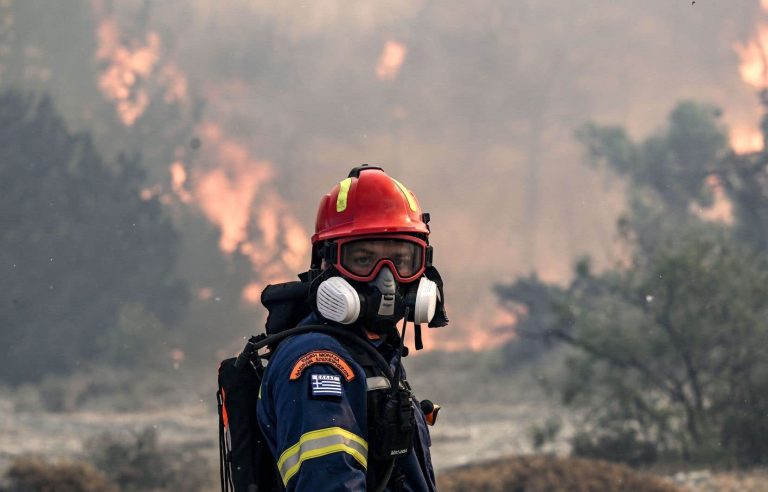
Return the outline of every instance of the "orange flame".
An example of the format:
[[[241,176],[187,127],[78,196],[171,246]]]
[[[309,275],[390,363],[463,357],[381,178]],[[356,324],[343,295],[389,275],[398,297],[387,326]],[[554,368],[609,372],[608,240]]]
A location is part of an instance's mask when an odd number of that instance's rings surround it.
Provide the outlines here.
[[[197,290],[196,294],[198,299],[203,301],[211,299],[213,296],[213,289],[209,287],[202,287]]]
[[[405,58],[407,51],[407,47],[402,43],[390,40],[386,42],[380,55],[376,69],[376,73],[379,79],[384,80],[394,80],[398,75]]]
[[[176,159],[170,166],[171,190],[182,204],[195,204],[220,231],[219,249],[226,254],[238,252],[249,258],[257,282],[249,283],[241,294],[244,300],[255,303],[259,301],[260,284],[287,280],[300,268],[308,251],[308,236],[272,185],[274,174],[272,163],[254,158],[245,145],[226,136],[219,125],[208,122],[197,128],[201,138],[207,142],[202,153],[203,166],[189,171],[178,152]],[[95,58],[103,67],[99,76],[99,88],[106,97],[115,102],[118,116],[127,127],[133,125],[146,110],[151,101],[150,90],[158,90],[166,104],[187,101],[189,92],[187,76],[172,62],[161,59],[161,40],[157,33],[150,31],[142,38],[125,40],[114,17],[106,15],[102,1],[93,0],[94,15],[100,19],[96,34],[98,46]],[[169,203],[174,199],[157,185],[141,191],[141,199],[148,200],[159,195],[162,203]],[[199,300],[211,298],[212,292],[208,287],[198,290]]]
[[[185,184],[187,180],[187,172],[182,162],[177,159],[170,167],[172,189],[182,203],[190,203],[192,200],[192,196],[185,188]]]
[[[201,135],[208,145],[215,147],[215,161],[218,167],[200,173],[196,178],[194,193],[197,203],[207,218],[221,228],[220,249],[226,253],[232,253],[247,239],[247,229],[251,215],[251,207],[260,187],[272,177],[272,168],[268,162],[252,159],[246,147],[224,137],[219,127],[211,123],[201,126]]]
[[[107,64],[98,78],[99,87],[104,95],[115,102],[118,114],[122,122],[127,126],[132,126],[145,110],[149,103],[149,97],[145,88],[142,84],[142,80],[150,74],[159,60],[160,38],[156,33],[150,32],[142,43],[136,42],[132,49],[120,44],[120,34],[116,21],[110,18],[105,18],[100,23],[97,29],[98,49],[96,53],[96,60]]]
[[[756,38],[745,44],[736,44],[734,47],[740,58],[740,63],[739,70],[742,80],[746,83],[760,89],[768,87],[768,26],[760,25],[758,31]]]
[[[173,63],[165,62],[161,68],[161,38],[155,31],[148,31],[143,38],[125,40],[115,18],[104,14],[104,9],[101,2],[94,0],[93,7],[96,17],[101,19],[97,25],[96,34],[97,48],[94,59],[100,64],[100,73],[98,79],[98,86],[104,96],[115,103],[118,117],[124,125],[131,126],[140,118],[150,104],[151,96],[148,88],[151,76],[157,75],[155,82],[164,90],[164,101],[168,103],[186,100],[188,91],[187,77]]]
[[[216,167],[193,172],[191,197],[209,220],[218,226],[221,232],[219,246],[222,252],[231,254],[237,251],[249,259],[253,270],[259,280],[247,285],[242,292],[242,297],[246,302],[258,303],[261,289],[264,284],[289,280],[305,261],[308,250],[308,236],[277,192],[273,184],[274,172],[271,163],[253,158],[245,145],[225,136],[219,126],[211,123],[201,125],[200,134],[208,151],[203,157],[215,163]],[[172,171],[175,192],[186,180],[181,163],[174,163]]]
[[[764,141],[762,133],[757,128],[739,127],[733,127],[730,132],[730,143],[734,152],[738,154],[745,154],[762,151],[764,147]]]
[[[451,321],[447,327],[443,328],[423,330],[423,336],[424,346],[426,350],[434,349],[452,352],[465,350],[478,351],[500,346],[515,337],[514,326],[518,318],[513,313],[497,305],[490,317],[479,312],[455,314],[450,305],[446,307]],[[477,320],[486,320],[481,323]]]
[[[737,43],[734,48],[740,58],[739,71],[742,81],[758,89],[768,89],[768,25],[762,23],[758,25],[756,37],[745,44]],[[762,151],[764,147],[763,135],[758,129],[742,125],[730,128],[730,141],[732,149],[738,154],[743,154]],[[761,0],[760,4],[763,11],[768,13],[768,0]]]

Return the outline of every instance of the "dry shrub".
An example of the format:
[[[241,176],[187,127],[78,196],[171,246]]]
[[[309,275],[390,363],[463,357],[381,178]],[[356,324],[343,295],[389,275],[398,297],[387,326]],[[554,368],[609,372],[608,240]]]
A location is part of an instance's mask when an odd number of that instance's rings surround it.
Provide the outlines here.
[[[5,474],[5,487],[0,488],[4,492],[118,492],[117,486],[109,481],[107,477],[88,463],[80,462],[69,462],[49,463],[37,457],[22,457],[15,459]]]
[[[466,491],[511,492],[682,492],[679,488],[659,478],[637,472],[626,466],[601,461],[571,458],[559,458],[548,456],[523,456],[508,458],[491,462],[459,468],[442,473],[437,479],[440,492],[462,492]]]
[[[158,491],[175,490],[187,492],[196,492],[212,489],[212,477],[217,476],[214,469],[200,453],[198,449],[191,449],[180,446],[173,447],[160,444],[156,430],[148,428],[130,436],[106,433],[88,441],[85,446],[94,464],[119,486],[121,491]]]
[[[161,370],[150,367],[128,370],[114,367],[95,365],[66,375],[47,376],[37,385],[26,384],[19,387],[12,394],[15,410],[25,412],[50,412],[63,413],[86,409],[100,411],[132,411],[147,410],[188,403],[191,377],[181,371],[176,371],[169,367]]]

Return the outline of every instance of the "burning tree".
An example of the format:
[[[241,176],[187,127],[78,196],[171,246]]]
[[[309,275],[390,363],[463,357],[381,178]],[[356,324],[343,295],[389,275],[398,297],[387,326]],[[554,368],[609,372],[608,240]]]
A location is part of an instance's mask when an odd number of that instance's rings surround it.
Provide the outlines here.
[[[137,157],[120,157],[117,166],[108,166],[97,153],[88,134],[72,134],[58,116],[49,97],[37,99],[13,91],[0,94],[0,218],[0,260],[4,273],[0,279],[0,290],[5,294],[0,313],[0,341],[7,349],[0,363],[0,373],[9,383],[37,379],[49,371],[64,372],[100,359],[114,358],[133,363],[148,349],[140,343],[132,353],[129,349],[135,336],[152,337],[154,348],[162,347],[168,336],[163,327],[174,323],[186,304],[186,289],[173,275],[178,247],[178,237],[168,218],[163,215],[158,198],[140,196],[145,177]],[[117,319],[139,311],[144,321],[120,331]],[[150,333],[135,333],[143,325]]]

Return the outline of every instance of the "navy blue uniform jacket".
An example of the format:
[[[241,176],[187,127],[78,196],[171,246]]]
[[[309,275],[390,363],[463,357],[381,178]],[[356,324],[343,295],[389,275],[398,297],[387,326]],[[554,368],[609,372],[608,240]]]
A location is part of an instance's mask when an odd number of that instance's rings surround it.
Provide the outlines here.
[[[268,364],[261,386],[257,408],[258,419],[269,446],[278,463],[278,469],[287,491],[308,491],[321,492],[366,490],[366,472],[368,465],[368,445],[366,403],[367,382],[364,370],[335,338],[319,333],[308,333],[289,338],[281,343]],[[418,405],[414,402],[417,430],[411,452],[396,459],[396,466],[404,476],[403,491],[430,492],[436,490],[434,474],[429,450],[430,440],[425,417]],[[297,364],[313,351],[329,351],[339,355],[355,375],[348,381],[349,375],[332,364],[319,363],[308,365],[297,375]]]

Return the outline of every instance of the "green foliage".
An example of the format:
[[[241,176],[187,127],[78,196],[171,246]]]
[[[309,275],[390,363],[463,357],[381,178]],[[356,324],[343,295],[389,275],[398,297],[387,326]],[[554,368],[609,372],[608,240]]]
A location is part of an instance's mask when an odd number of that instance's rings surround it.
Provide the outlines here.
[[[697,219],[690,212],[691,205],[710,206],[713,200],[712,190],[707,184],[708,178],[717,172],[727,154],[727,141],[725,129],[719,121],[720,111],[712,106],[686,102],[677,106],[670,115],[665,129],[639,143],[633,142],[622,128],[614,127],[601,127],[594,124],[586,124],[576,132],[577,137],[585,146],[591,163],[605,168],[628,180],[628,199],[631,211],[620,219],[619,231],[624,238],[634,243],[641,254],[650,254],[664,235],[673,235],[677,229]]]
[[[763,151],[744,155],[731,154],[720,163],[716,173],[734,209],[736,237],[751,244],[763,253],[768,255],[768,152]],[[764,141],[768,141],[768,91],[764,90],[761,95],[762,103],[766,111],[761,125]]]
[[[766,155],[737,156],[726,151],[724,131],[713,108],[684,102],[671,113],[666,130],[638,144],[631,141],[622,129],[587,125],[578,132],[592,159],[627,179],[631,210],[618,222],[622,237],[635,247],[632,259],[622,267],[596,275],[584,260],[576,266],[574,279],[566,289],[543,284],[534,277],[496,288],[504,306],[517,311],[521,335],[539,340],[560,341],[576,349],[568,359],[560,391],[564,404],[584,409],[586,421],[572,442],[574,454],[642,464],[660,457],[711,462],[768,463],[768,426],[764,423],[768,408],[768,356],[762,348],[768,343],[768,295],[768,257],[760,239],[768,228],[767,215],[744,213],[748,209],[768,211],[768,190],[763,187]],[[713,198],[707,180],[717,175],[737,212],[733,225],[710,224],[691,212],[692,205],[708,206]]]
[[[507,368],[514,368],[531,361],[548,352],[552,345],[546,334],[555,328],[560,319],[557,312],[557,308],[553,300],[560,298],[565,294],[562,288],[545,284],[534,274],[528,277],[519,279],[511,285],[496,285],[495,290],[501,301],[502,306],[514,313],[518,321],[514,328],[517,336],[502,348],[504,364]]]
[[[678,105],[670,115],[666,130],[649,138],[637,145],[631,141],[623,129],[615,127],[600,127],[593,124],[586,125],[577,132],[577,136],[586,147],[594,163],[604,165],[622,176],[629,178],[636,188],[650,189],[663,201],[669,212],[686,213],[692,200],[707,205],[711,197],[703,185],[706,178],[726,153],[727,141],[724,130],[718,121],[719,110],[711,106],[688,102]]]
[[[114,356],[126,344],[134,344],[132,350],[145,350],[131,341],[133,334],[123,330],[124,337],[111,332],[118,327],[118,315],[122,306],[138,305],[148,314],[160,321],[152,327],[156,344],[162,344],[168,335],[166,327],[177,319],[186,304],[186,289],[172,276],[178,248],[178,238],[170,222],[163,214],[158,199],[141,200],[140,195],[144,175],[137,158],[120,157],[113,171],[95,151],[89,136],[70,134],[48,98],[35,99],[15,92],[0,93],[0,202],[0,290],[5,294],[0,309],[0,344],[9,348],[0,362],[0,373],[7,382],[34,380],[49,372],[67,372],[80,365]]]
[[[114,328],[104,332],[101,337],[101,343],[103,347],[103,357],[115,364],[127,367],[140,367],[145,364],[157,367],[164,360],[168,359],[167,353],[170,348],[162,339],[158,339],[158,334],[162,334],[165,328],[161,321],[147,311],[143,305],[138,303],[126,303],[118,307],[117,319]]]
[[[595,429],[604,433],[608,422],[622,434],[633,428],[642,436],[641,441],[657,443],[660,451],[691,459],[712,460],[735,450],[721,447],[729,408],[741,414],[743,399],[736,395],[754,393],[752,380],[768,365],[768,359],[758,348],[768,342],[768,329],[764,326],[768,305],[763,286],[768,283],[768,261],[721,232],[702,227],[688,231],[660,246],[656,254],[628,272],[593,279],[603,287],[600,291],[573,286],[569,294],[571,325],[560,324],[550,335],[583,350],[572,359],[563,391],[564,403],[588,407],[595,417]],[[751,459],[761,462],[767,458],[766,449],[755,451]]]

